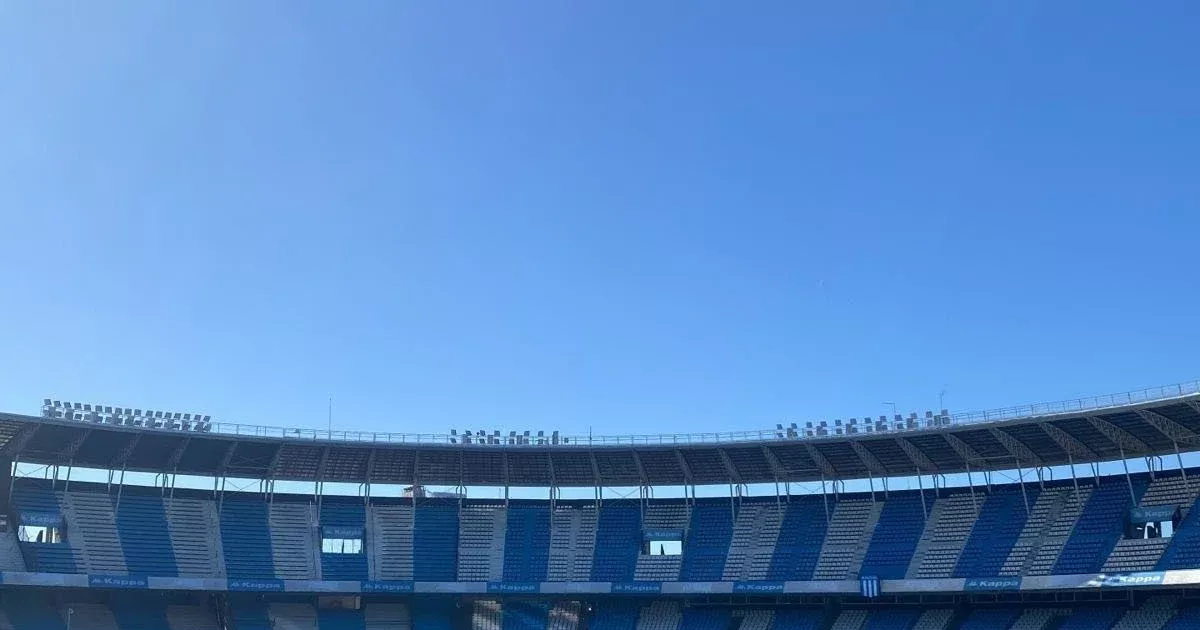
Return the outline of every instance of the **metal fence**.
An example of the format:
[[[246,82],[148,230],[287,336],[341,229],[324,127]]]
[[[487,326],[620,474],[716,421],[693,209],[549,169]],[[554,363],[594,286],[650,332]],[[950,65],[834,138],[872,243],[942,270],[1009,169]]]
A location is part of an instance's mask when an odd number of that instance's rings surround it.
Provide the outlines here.
[[[516,445],[539,446],[649,445],[730,443],[784,439],[809,439],[804,434],[775,429],[723,432],[603,436],[594,435],[546,437],[520,435],[513,437],[501,435],[497,443],[476,440],[464,445],[464,435],[349,431],[275,427],[235,423],[213,422],[211,428],[212,433],[259,437],[286,438],[344,442],[461,445],[480,448]],[[1200,394],[1200,380],[1184,383],[1091,397],[986,410],[955,413],[940,417],[938,428],[1111,409],[1143,403],[1166,401]],[[889,428],[886,433],[928,430],[932,427],[919,425]]]

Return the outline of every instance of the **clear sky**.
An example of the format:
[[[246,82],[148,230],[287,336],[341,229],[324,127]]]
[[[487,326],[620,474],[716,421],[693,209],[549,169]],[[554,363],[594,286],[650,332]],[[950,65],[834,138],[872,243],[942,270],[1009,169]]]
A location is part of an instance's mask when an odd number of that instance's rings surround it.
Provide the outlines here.
[[[338,427],[417,432],[480,427],[630,433],[761,428],[779,421],[843,417],[934,408],[944,388],[946,407],[962,410],[1102,393],[1200,378],[1200,93],[1195,2],[1012,2],[264,2],[3,2],[0,14],[0,410],[36,412],[43,396],[210,413],[218,420],[323,427],[330,395]]]

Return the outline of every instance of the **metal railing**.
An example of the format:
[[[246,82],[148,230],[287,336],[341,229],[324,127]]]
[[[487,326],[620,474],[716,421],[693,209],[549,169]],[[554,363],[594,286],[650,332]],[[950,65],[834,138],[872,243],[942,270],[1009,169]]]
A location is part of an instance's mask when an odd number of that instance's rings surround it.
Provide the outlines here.
[[[606,435],[562,436],[552,443],[550,438],[518,436],[515,444],[506,436],[500,436],[498,444],[480,440],[465,445],[463,435],[328,430],[276,427],[235,423],[214,422],[211,426],[211,433],[252,437],[284,438],[339,442],[459,445],[465,447],[540,446],[549,445],[566,447],[729,443],[783,439],[807,439],[813,437],[777,429],[719,432],[612,436]],[[873,433],[921,431],[931,429],[1110,409],[1137,404],[1165,401],[1200,394],[1200,380],[1170,385],[1120,393],[988,410],[961,412],[937,417],[937,427],[926,425],[926,418],[920,418],[916,425],[908,424]],[[837,437],[831,433],[820,438]]]

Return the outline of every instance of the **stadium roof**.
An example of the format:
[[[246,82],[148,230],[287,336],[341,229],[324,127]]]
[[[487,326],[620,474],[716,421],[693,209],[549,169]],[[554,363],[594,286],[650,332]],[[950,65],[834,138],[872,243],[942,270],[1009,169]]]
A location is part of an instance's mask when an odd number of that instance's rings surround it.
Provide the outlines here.
[[[0,457],[28,463],[191,475],[276,479],[280,480],[478,486],[580,487],[603,486],[741,484],[891,477],[1050,466],[1172,454],[1200,449],[1200,382],[1106,397],[947,417],[941,426],[849,435],[804,437],[780,431],[720,434],[578,439],[553,444],[452,444],[448,436],[402,436],[398,434],[324,432],[217,424],[211,433],[123,426],[14,414],[0,414]]]

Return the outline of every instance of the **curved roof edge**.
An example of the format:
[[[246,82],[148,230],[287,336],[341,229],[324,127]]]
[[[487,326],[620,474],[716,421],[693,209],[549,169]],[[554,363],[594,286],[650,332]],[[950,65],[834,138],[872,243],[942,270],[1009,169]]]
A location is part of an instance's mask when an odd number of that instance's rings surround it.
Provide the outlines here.
[[[279,434],[218,432],[206,433],[0,413],[0,456],[25,462],[135,471],[306,481],[361,482],[466,486],[588,487],[603,486],[741,484],[889,477],[1050,466],[1172,454],[1200,449],[1200,381],[1115,395],[965,414],[927,416],[884,431],[850,432],[844,423],[841,434],[811,435],[786,430],[717,434],[710,440],[681,436],[657,436],[657,440],[608,440],[487,444],[440,441],[400,441],[336,439],[345,432],[280,430]]]

